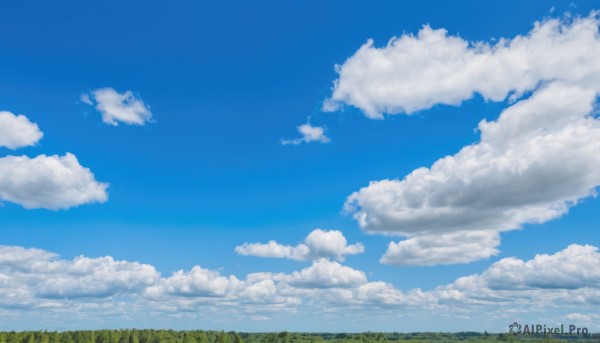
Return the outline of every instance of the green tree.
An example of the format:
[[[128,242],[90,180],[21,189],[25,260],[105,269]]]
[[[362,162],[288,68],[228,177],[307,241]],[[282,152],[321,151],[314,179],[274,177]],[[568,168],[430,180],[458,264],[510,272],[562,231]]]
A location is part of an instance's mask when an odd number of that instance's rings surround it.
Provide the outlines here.
[[[234,343],[244,343],[244,341],[240,335],[238,333],[234,332],[233,333],[233,339]]]
[[[196,342],[199,343],[206,343],[208,342],[208,338],[205,332],[203,331],[201,331],[196,334]]]
[[[214,343],[229,343],[229,339],[227,334],[223,331],[222,331],[216,335]]]

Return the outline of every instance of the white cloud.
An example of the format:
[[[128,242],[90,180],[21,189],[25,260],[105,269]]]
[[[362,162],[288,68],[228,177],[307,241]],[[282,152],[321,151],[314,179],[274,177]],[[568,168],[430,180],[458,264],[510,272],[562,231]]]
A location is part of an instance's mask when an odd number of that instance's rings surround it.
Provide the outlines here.
[[[262,257],[267,258],[285,258],[297,260],[313,260],[325,257],[328,258],[333,258],[339,261],[343,261],[346,255],[360,254],[364,252],[364,246],[360,243],[348,245],[346,239],[341,231],[335,230],[328,230],[315,229],[305,239],[304,243],[299,244],[293,247],[289,245],[282,245],[273,240],[265,244],[261,243],[245,243],[235,248],[235,252],[241,255]]]
[[[132,91],[127,91],[120,93],[112,88],[108,87],[94,90],[88,94],[83,94],[80,98],[81,101],[96,108],[102,115],[103,122],[110,125],[116,126],[120,123],[124,123],[130,125],[144,125],[152,120],[152,114],[148,106],[139,98],[134,95]]]
[[[483,277],[490,288],[495,289],[525,289],[536,288],[575,289],[587,287],[600,288],[600,254],[595,246],[572,244],[565,249],[552,255],[543,254],[537,255],[533,259],[526,262],[515,258],[505,258],[495,263],[484,272]]]
[[[38,264],[33,271],[40,274],[51,274],[37,286],[37,295],[45,298],[109,297],[120,293],[138,292],[157,281],[159,275],[153,266],[136,262],[116,261],[110,256],[98,258],[89,258],[80,256],[68,261],[56,261]]]
[[[553,306],[560,306],[566,309],[571,308],[580,308],[598,305],[597,298],[600,294],[600,255],[596,247],[572,244],[565,249],[552,255],[541,254],[528,261],[524,261],[516,258],[505,258],[495,263],[482,273],[459,278],[454,282],[448,285],[438,287],[430,292],[439,304],[490,306],[496,310],[512,307],[517,303],[521,305],[539,308],[545,308]]]
[[[293,272],[290,276],[284,279],[292,286],[303,288],[349,288],[366,283],[367,279],[364,272],[341,265],[334,261],[329,261],[325,259],[321,259],[313,262],[313,265],[300,271]]]
[[[462,232],[445,233],[437,235],[426,235],[413,237],[399,242],[390,242],[386,252],[380,261],[385,264],[398,265],[426,265],[449,264],[465,263],[489,257],[495,255],[499,252],[496,248],[500,243],[499,234],[494,231],[464,231]]]
[[[39,129],[37,124],[33,123],[24,115],[14,115],[13,113],[6,111],[0,111],[0,147],[5,147],[13,150],[19,148],[27,146],[34,146],[43,137],[43,133]]]
[[[64,209],[87,203],[98,202],[105,202],[107,198],[106,188],[109,184],[97,182],[89,169],[81,166],[74,155],[68,153],[64,156],[52,156],[40,155],[34,158],[23,156],[6,156],[0,158],[0,201],[12,202],[27,208]],[[12,149],[34,145],[42,138],[43,134],[36,125],[23,115],[15,115],[10,112],[0,111],[0,145]]]
[[[32,306],[45,306],[53,303],[53,299],[98,298],[104,298],[123,293],[139,293],[146,287],[155,283],[159,279],[159,274],[152,266],[136,262],[116,261],[111,257],[91,258],[80,256],[70,260],[61,259],[55,254],[43,250],[9,246],[0,246],[0,278],[4,280],[3,286],[0,292],[6,295],[4,304],[28,304]]]
[[[562,80],[583,85],[597,85],[600,78],[600,46],[597,33],[598,29],[598,14],[594,13],[588,17],[575,19],[571,24],[555,19],[538,22],[529,34],[511,39],[501,39],[494,45],[483,42],[468,42],[457,36],[449,36],[444,29],[435,30],[427,26],[423,27],[416,36],[406,34],[390,40],[385,47],[376,48],[371,39],[342,65],[336,67],[339,77],[335,82],[332,97],[325,102],[324,110],[335,111],[340,104],[348,104],[359,108],[370,118],[382,118],[383,114],[411,113],[440,104],[457,105],[478,93],[487,99],[495,101],[503,100],[512,92],[517,96],[533,89],[543,80]]]
[[[504,310],[510,311],[517,307],[525,309],[522,313],[560,307],[568,318],[574,320],[593,318],[600,294],[600,254],[594,246],[571,245],[565,249],[552,255],[538,255],[528,261],[512,258],[501,259],[481,273],[458,278],[454,282],[425,291],[418,289],[403,291],[386,282],[368,280],[364,272],[324,259],[314,261],[310,267],[287,274],[266,272],[248,274],[244,279],[196,266],[188,271],[178,271],[167,277],[161,277],[153,266],[137,262],[115,260],[111,256],[96,258],[81,256],[68,260],[48,251],[11,246],[0,246],[0,318],[9,319],[27,309],[27,319],[39,312],[39,316],[68,319],[76,308],[79,317],[87,316],[91,318],[109,316],[120,320],[138,317],[174,315],[195,318],[202,316],[238,316],[243,320],[251,316],[259,318],[272,318],[274,314],[297,313],[303,307],[311,317],[336,313],[357,315],[390,315],[407,308],[435,319],[445,315],[489,315],[497,319]]]
[[[160,280],[159,284],[152,287],[147,290],[147,295],[154,296],[162,294],[186,296],[207,297],[220,297],[225,296],[228,291],[232,288],[236,288],[240,282],[234,275],[227,278],[222,276],[216,271],[204,269],[198,266],[194,266],[188,273],[181,270],[174,273],[171,277]]]
[[[299,132],[302,136],[301,138],[281,140],[281,145],[298,145],[302,143],[318,142],[321,143],[329,143],[330,139],[325,133],[325,128],[317,126],[312,126],[309,121],[308,123],[298,126],[297,128]]]
[[[344,209],[353,215],[364,231],[404,236],[409,239],[398,243],[392,242],[381,262],[399,265],[416,264],[465,263],[497,254],[498,233],[521,228],[525,224],[543,223],[564,215],[570,208],[589,196],[595,196],[595,189],[600,183],[600,123],[594,116],[594,108],[600,86],[600,39],[597,34],[599,20],[593,15],[567,24],[554,20],[538,23],[529,35],[502,42],[493,47],[479,44],[468,44],[457,37],[447,37],[444,32],[424,28],[417,37],[404,36],[391,42],[388,47],[379,50],[366,45],[341,68],[336,91],[354,89],[342,79],[346,73],[361,75],[365,93],[372,88],[384,93],[374,95],[347,93],[345,100],[359,98],[364,102],[351,103],[362,108],[370,117],[380,117],[381,112],[393,113],[408,112],[431,107],[435,103],[458,104],[476,92],[491,100],[502,100],[511,92],[516,92],[515,99],[524,92],[534,90],[532,95],[515,103],[504,110],[496,121],[481,121],[478,127],[481,134],[481,140],[437,161],[429,168],[418,168],[402,179],[375,181],[349,196]],[[469,241],[474,251],[461,247],[465,239]],[[414,73],[395,70],[413,65]],[[390,73],[380,73],[377,68],[392,69]],[[480,242],[468,238],[485,237]]]
[[[34,158],[30,158],[26,156],[9,156],[0,158],[0,199],[18,204],[26,208],[64,209],[88,203],[105,202],[108,196],[106,192],[108,184],[98,182],[90,170],[80,165],[77,159],[73,154],[68,153],[64,156],[52,156],[40,155]]]
[[[600,122],[591,116],[596,96],[596,91],[555,82],[536,92],[533,96],[506,109],[495,122],[482,121],[479,126],[482,142],[465,147],[457,154],[440,159],[430,168],[419,168],[401,180],[384,180],[371,183],[348,197],[345,207],[366,231],[401,235],[409,237],[427,237],[454,232],[477,231],[484,235],[520,228],[525,223],[541,223],[563,216],[569,208],[587,197],[595,195],[595,189],[600,183]],[[473,255],[472,260],[496,254],[496,241],[485,240],[488,254]],[[423,256],[432,256],[431,264],[439,261],[441,256],[424,249]],[[407,242],[394,247],[408,247],[414,243]],[[461,241],[449,240],[449,247]],[[448,254],[448,263],[453,259]]]
[[[574,320],[580,322],[589,323],[593,321],[593,318],[597,318],[598,316],[596,315],[592,316],[587,314],[579,313],[571,313],[565,316],[567,319]]]

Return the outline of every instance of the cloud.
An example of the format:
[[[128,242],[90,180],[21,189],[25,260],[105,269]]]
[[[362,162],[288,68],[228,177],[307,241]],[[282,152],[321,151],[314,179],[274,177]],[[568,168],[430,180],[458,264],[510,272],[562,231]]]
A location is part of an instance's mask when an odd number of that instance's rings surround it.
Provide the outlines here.
[[[147,290],[147,295],[155,296],[158,294],[163,294],[186,296],[209,297],[224,297],[229,289],[234,288],[240,283],[234,275],[228,278],[222,276],[216,271],[204,269],[198,266],[194,266],[188,273],[181,270],[174,273],[171,277],[160,280],[159,284],[152,287]]]
[[[364,252],[364,246],[360,243],[348,245],[346,239],[341,231],[335,230],[328,230],[315,229],[305,239],[304,243],[299,244],[293,247],[289,245],[282,245],[273,240],[265,244],[261,243],[245,243],[235,248],[235,252],[240,255],[261,257],[268,258],[285,258],[297,260],[313,260],[321,258],[332,258],[342,262],[346,255],[350,255],[359,254]]]
[[[400,266],[407,265],[427,265],[448,264],[467,263],[472,261],[486,258],[495,255],[499,252],[496,248],[500,243],[499,234],[493,231],[467,231],[465,232],[446,233],[437,235],[429,235],[413,237],[399,242],[390,242],[387,250],[380,260],[381,263]]]
[[[39,208],[58,210],[95,202],[104,203],[108,197],[106,190],[109,184],[98,182],[90,170],[80,165],[77,159],[73,154],[68,153],[64,156],[52,155],[53,156],[40,155],[34,158],[30,158],[26,156],[9,156],[0,158],[0,199],[18,204],[28,209]]]
[[[10,320],[22,313],[27,313],[27,321],[34,317],[68,319],[76,308],[79,318],[96,318],[108,316],[121,320],[135,318],[164,318],[168,316],[217,320],[215,316],[237,317],[241,322],[251,316],[268,319],[285,314],[309,313],[312,319],[325,315],[352,313],[350,319],[365,316],[385,316],[397,314],[399,310],[409,309],[414,316],[421,314],[435,321],[445,316],[470,315],[481,317],[485,315],[498,320],[516,308],[523,308],[520,314],[539,311],[544,313],[559,306],[567,318],[578,320],[593,316],[582,312],[595,311],[600,293],[600,254],[597,247],[573,244],[555,254],[540,254],[527,261],[514,258],[505,258],[493,264],[481,273],[460,277],[453,282],[424,291],[418,288],[404,291],[385,281],[369,281],[364,272],[326,259],[316,260],[307,268],[289,273],[277,273],[265,272],[248,274],[243,278],[196,266],[187,271],[180,270],[163,278],[153,266],[135,261],[117,260],[109,256],[95,258],[82,256],[71,259],[62,259],[57,254],[43,250],[11,246],[0,246],[0,318]]]
[[[53,156],[40,155],[34,158],[26,156],[10,156],[0,157],[0,201],[6,201],[15,203],[27,208],[65,209],[83,204],[97,202],[105,202],[108,198],[106,191],[108,184],[97,182],[89,169],[80,165],[77,159],[73,154],[68,153],[64,156],[52,155]],[[42,138],[43,134],[35,123],[32,123],[25,115],[17,115],[4,111],[0,111],[0,145],[12,149],[34,145]]]
[[[120,123],[131,125],[144,125],[152,120],[152,114],[148,106],[139,98],[134,95],[132,91],[127,91],[120,93],[112,88],[109,87],[105,88],[100,88],[93,91],[88,94],[81,95],[80,100],[87,104],[95,107],[102,115],[102,121],[107,124],[116,126]]]
[[[526,262],[515,258],[505,258],[495,263],[484,272],[483,277],[491,289],[529,289],[533,288],[550,289],[575,289],[587,287],[600,288],[600,254],[597,247],[589,245],[580,245],[572,244],[565,249],[552,255],[542,254],[536,255],[533,259]]]
[[[313,262],[313,265],[300,271],[293,272],[290,276],[284,279],[292,286],[303,288],[348,288],[367,283],[367,279],[364,272],[341,265],[334,261],[329,261],[325,259],[321,259]]]
[[[158,280],[159,274],[152,266],[136,262],[116,261],[111,257],[89,258],[80,256],[70,260],[60,259],[56,254],[38,249],[29,249],[12,246],[0,246],[0,278],[4,280],[0,293],[5,293],[3,305],[16,304],[36,306],[45,306],[52,303],[54,299],[99,298],[104,298],[123,293],[137,293]]]
[[[5,147],[12,150],[27,146],[34,146],[43,137],[43,133],[39,129],[37,124],[33,123],[24,115],[14,115],[13,113],[6,111],[0,111],[0,147]]]
[[[554,20],[538,23],[529,35],[503,41],[492,47],[479,43],[468,44],[457,37],[449,37],[443,32],[424,28],[417,37],[407,36],[394,40],[385,48],[379,50],[366,45],[345,64],[365,79],[365,93],[375,83],[374,89],[395,89],[400,95],[380,98],[361,94],[362,108],[369,117],[380,117],[380,110],[391,114],[429,108],[433,104],[459,104],[476,92],[491,100],[503,100],[511,91],[515,100],[525,92],[533,90],[532,94],[506,108],[495,121],[482,120],[477,127],[482,136],[479,142],[464,147],[456,154],[439,159],[429,168],[419,168],[403,178],[375,181],[348,196],[344,207],[366,232],[405,236],[406,240],[390,244],[381,262],[398,265],[420,265],[464,263],[495,255],[498,251],[499,233],[522,228],[524,224],[537,224],[561,217],[573,206],[590,196],[595,196],[595,189],[600,183],[600,122],[595,116],[595,107],[600,86],[600,39],[598,35],[598,20],[594,14],[587,18],[573,20],[570,24]],[[414,63],[415,73],[393,72],[384,76],[371,68],[403,68]],[[426,53],[432,55],[421,60],[418,56]],[[346,89],[340,76],[339,89]],[[406,90],[399,85],[411,85]],[[345,75],[343,65],[340,74]]]
[[[297,128],[299,132],[302,136],[301,138],[281,140],[281,145],[298,145],[302,143],[318,142],[323,143],[330,143],[330,138],[326,136],[325,132],[325,128],[317,126],[312,126],[309,121],[308,123],[298,126]]]
[[[459,278],[451,284],[437,287],[430,292],[439,304],[454,304],[488,306],[497,310],[510,307],[517,303],[523,306],[546,308],[550,306],[560,306],[566,309],[570,307],[578,307],[597,306],[598,302],[596,297],[600,296],[600,269],[598,248],[593,246],[572,244],[563,250],[552,255],[542,254],[536,255],[532,260],[526,261],[515,258],[505,258],[495,263],[482,273]]]
[[[500,101],[512,94],[516,97],[537,87],[539,82],[545,80],[562,80],[583,85],[596,85],[600,77],[600,50],[597,33],[598,27],[597,13],[593,13],[588,17],[575,19],[570,23],[555,19],[537,22],[529,34],[511,39],[501,39],[494,45],[483,42],[468,42],[457,36],[450,36],[444,28],[435,30],[425,25],[416,36],[408,34],[392,38],[385,47],[377,48],[371,39],[343,64],[335,67],[340,77],[334,82],[333,95],[324,103],[324,110],[333,111],[344,103],[359,108],[370,118],[382,118],[383,114],[412,113],[416,111],[430,108],[436,104],[457,105],[477,93],[489,100]]]
[[[591,315],[580,313],[571,313],[565,316],[567,319],[574,320],[580,322],[589,323],[593,322],[593,318],[598,318],[598,316],[596,315]]]

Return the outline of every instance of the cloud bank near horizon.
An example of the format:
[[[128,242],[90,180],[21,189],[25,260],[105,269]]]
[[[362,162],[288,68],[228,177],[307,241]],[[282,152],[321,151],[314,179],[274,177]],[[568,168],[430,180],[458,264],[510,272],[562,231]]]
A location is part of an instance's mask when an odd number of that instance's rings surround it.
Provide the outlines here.
[[[64,259],[54,253],[45,250],[15,246],[0,246],[0,317],[41,314],[66,318],[75,308],[83,318],[89,315],[128,316],[144,313],[162,317],[182,312],[199,316],[217,311],[269,318],[274,315],[292,314],[307,308],[317,315],[326,308],[332,313],[348,311],[383,314],[400,309],[410,309],[416,311],[433,309],[441,313],[460,313],[464,315],[497,314],[500,309],[510,310],[515,306],[538,310],[558,305],[570,312],[584,310],[588,307],[597,305],[600,294],[600,254],[595,246],[573,244],[553,254],[540,254],[527,261],[515,258],[503,258],[480,273],[461,277],[451,283],[428,290],[414,289],[403,291],[386,282],[369,280],[365,272],[323,258],[313,261],[310,266],[290,273],[274,273],[268,272],[250,273],[243,278],[196,266],[187,271],[179,270],[165,277],[152,265],[133,261],[117,260],[109,256],[95,257],[78,256],[72,259]]]

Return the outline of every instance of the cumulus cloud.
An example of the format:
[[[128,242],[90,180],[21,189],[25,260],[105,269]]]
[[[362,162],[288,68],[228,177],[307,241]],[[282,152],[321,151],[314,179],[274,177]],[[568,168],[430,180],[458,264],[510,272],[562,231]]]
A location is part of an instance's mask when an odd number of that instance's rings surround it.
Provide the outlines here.
[[[40,155],[34,158],[30,158],[26,156],[9,156],[0,158],[0,199],[18,204],[28,209],[41,208],[57,210],[64,209],[88,203],[105,202],[108,196],[106,191],[108,184],[97,181],[90,170],[80,165],[77,159],[73,154],[68,153],[64,156],[52,155],[53,156]]]
[[[484,306],[489,305],[497,309],[501,307],[508,308],[516,303],[538,307],[555,306],[559,305],[565,308],[572,307],[597,306],[598,302],[596,297],[600,295],[599,281],[600,269],[598,248],[592,246],[572,244],[565,249],[552,255],[543,254],[537,255],[531,260],[525,261],[515,258],[505,258],[495,263],[482,273],[463,277],[448,285],[438,287],[430,292],[439,304],[456,304]]]
[[[505,258],[495,263],[484,272],[482,277],[486,280],[489,287],[493,289],[529,289],[533,288],[566,289],[575,289],[587,287],[600,288],[600,254],[597,247],[589,245],[583,245],[572,244],[565,249],[552,255],[542,254],[536,255],[532,260],[524,261],[514,258]]]
[[[4,305],[27,304],[34,306],[42,306],[52,303],[51,299],[104,298],[123,293],[138,293],[158,280],[159,274],[152,266],[136,262],[116,261],[111,257],[91,258],[80,256],[70,260],[60,259],[58,255],[42,250],[11,246],[0,246],[0,277],[4,282],[0,292],[5,294]]]
[[[89,105],[94,106],[102,115],[102,121],[107,124],[116,126],[120,123],[131,125],[144,125],[152,120],[152,114],[148,106],[138,97],[134,95],[132,91],[127,91],[120,93],[112,88],[109,87],[105,88],[100,88],[93,91],[88,94],[81,95],[80,100]]]
[[[445,233],[437,235],[416,236],[399,242],[390,242],[387,250],[380,260],[381,263],[400,266],[405,265],[428,265],[465,263],[489,257],[495,255],[500,252],[495,248],[500,244],[499,233],[491,231],[468,231],[464,232]]]
[[[343,261],[347,255],[359,254],[364,252],[364,247],[362,243],[357,243],[348,245],[347,241],[342,232],[337,230],[328,230],[315,229],[305,239],[304,243],[293,246],[280,244],[273,240],[266,243],[245,243],[235,248],[235,252],[241,255],[262,257],[267,258],[285,258],[297,260],[313,260],[325,257]]]
[[[312,126],[309,121],[308,123],[301,125],[297,127],[298,132],[302,135],[300,138],[280,140],[282,145],[298,145],[302,143],[318,142],[321,143],[329,143],[330,139],[325,133],[325,128],[317,126]]]
[[[403,178],[375,181],[349,196],[344,206],[366,232],[405,236],[407,240],[390,244],[381,262],[399,265],[463,263],[491,256],[497,253],[500,232],[518,229],[524,225],[542,223],[562,216],[573,206],[595,193],[595,189],[600,183],[600,125],[594,110],[600,88],[600,39],[596,14],[569,23],[553,20],[538,23],[528,35],[502,41],[493,47],[478,43],[469,44],[456,37],[448,37],[445,32],[424,28],[417,37],[403,36],[381,49],[365,46],[341,68],[336,90],[353,89],[341,79],[348,71],[362,75],[366,93],[371,86],[387,94],[383,97],[361,94],[362,103],[351,103],[361,108],[371,117],[380,117],[382,111],[391,114],[429,108],[433,104],[458,104],[476,92],[491,100],[501,100],[512,93],[516,101],[523,92],[533,90],[532,95],[507,107],[494,122],[484,120],[479,123],[480,141],[463,148],[456,154],[439,159],[429,168],[419,168]],[[393,72],[385,75],[377,72],[377,68],[402,68],[415,63],[415,73]],[[355,99],[352,91],[340,99]],[[431,56],[420,60],[423,52]]]
[[[424,26],[416,36],[408,34],[392,38],[385,47],[377,48],[371,39],[343,64],[335,67],[340,77],[334,82],[333,96],[325,102],[324,110],[334,110],[344,103],[359,108],[370,118],[382,118],[383,114],[412,113],[438,104],[457,105],[477,93],[489,100],[500,101],[512,94],[516,97],[528,91],[535,89],[540,81],[558,79],[587,86],[596,86],[600,76],[600,50],[598,38],[598,22],[597,13],[592,13],[589,17],[574,19],[571,23],[555,19],[538,22],[528,34],[510,39],[501,39],[494,45],[484,42],[469,42],[457,36],[448,35],[447,31]]]
[[[186,296],[211,297],[220,297],[225,296],[228,290],[235,288],[240,282],[234,275],[228,278],[221,276],[219,272],[205,269],[195,265],[188,273],[181,270],[177,271],[170,277],[165,279],[161,279],[159,284],[152,287],[147,290],[147,294],[154,297],[158,294],[163,294]]]
[[[106,188],[108,184],[96,181],[94,176],[90,170],[80,165],[77,159],[73,154],[68,153],[63,156],[54,155],[50,156],[42,155],[32,158],[25,156],[6,156],[0,158],[0,201],[6,201],[15,203],[27,208],[64,209],[88,203],[103,202],[107,200]],[[0,145],[12,149],[34,145],[42,138],[43,134],[36,125],[23,115],[17,115],[4,111],[0,111]]]
[[[187,271],[181,270],[162,278],[153,266],[137,262],[117,260],[109,256],[96,258],[81,256],[68,260],[48,251],[14,246],[0,246],[0,317],[8,316],[27,307],[29,316],[37,310],[45,316],[72,315],[72,309],[77,308],[79,316],[87,312],[95,316],[109,314],[123,319],[150,313],[162,317],[166,314],[193,316],[219,314],[270,317],[275,313],[296,313],[301,306],[309,306],[311,315],[349,310],[371,314],[397,313],[398,309],[409,309],[426,313],[498,313],[499,309],[511,310],[516,306],[541,310],[560,305],[571,318],[585,318],[579,313],[597,307],[600,294],[600,254],[597,247],[573,244],[554,254],[541,254],[528,261],[512,258],[505,258],[495,263],[481,273],[458,278],[454,282],[425,291],[418,289],[404,291],[387,282],[368,280],[364,272],[326,259],[314,260],[311,266],[291,273],[250,273],[243,278],[196,266]]]
[[[43,137],[43,133],[39,129],[37,124],[33,123],[24,115],[14,115],[13,113],[6,111],[0,111],[0,147],[5,147],[12,150],[27,146],[34,146]]]
[[[321,259],[313,262],[313,265],[300,271],[293,272],[289,277],[285,278],[290,285],[302,288],[349,288],[366,283],[367,279],[364,272],[342,265],[334,261],[329,261],[325,259]]]

